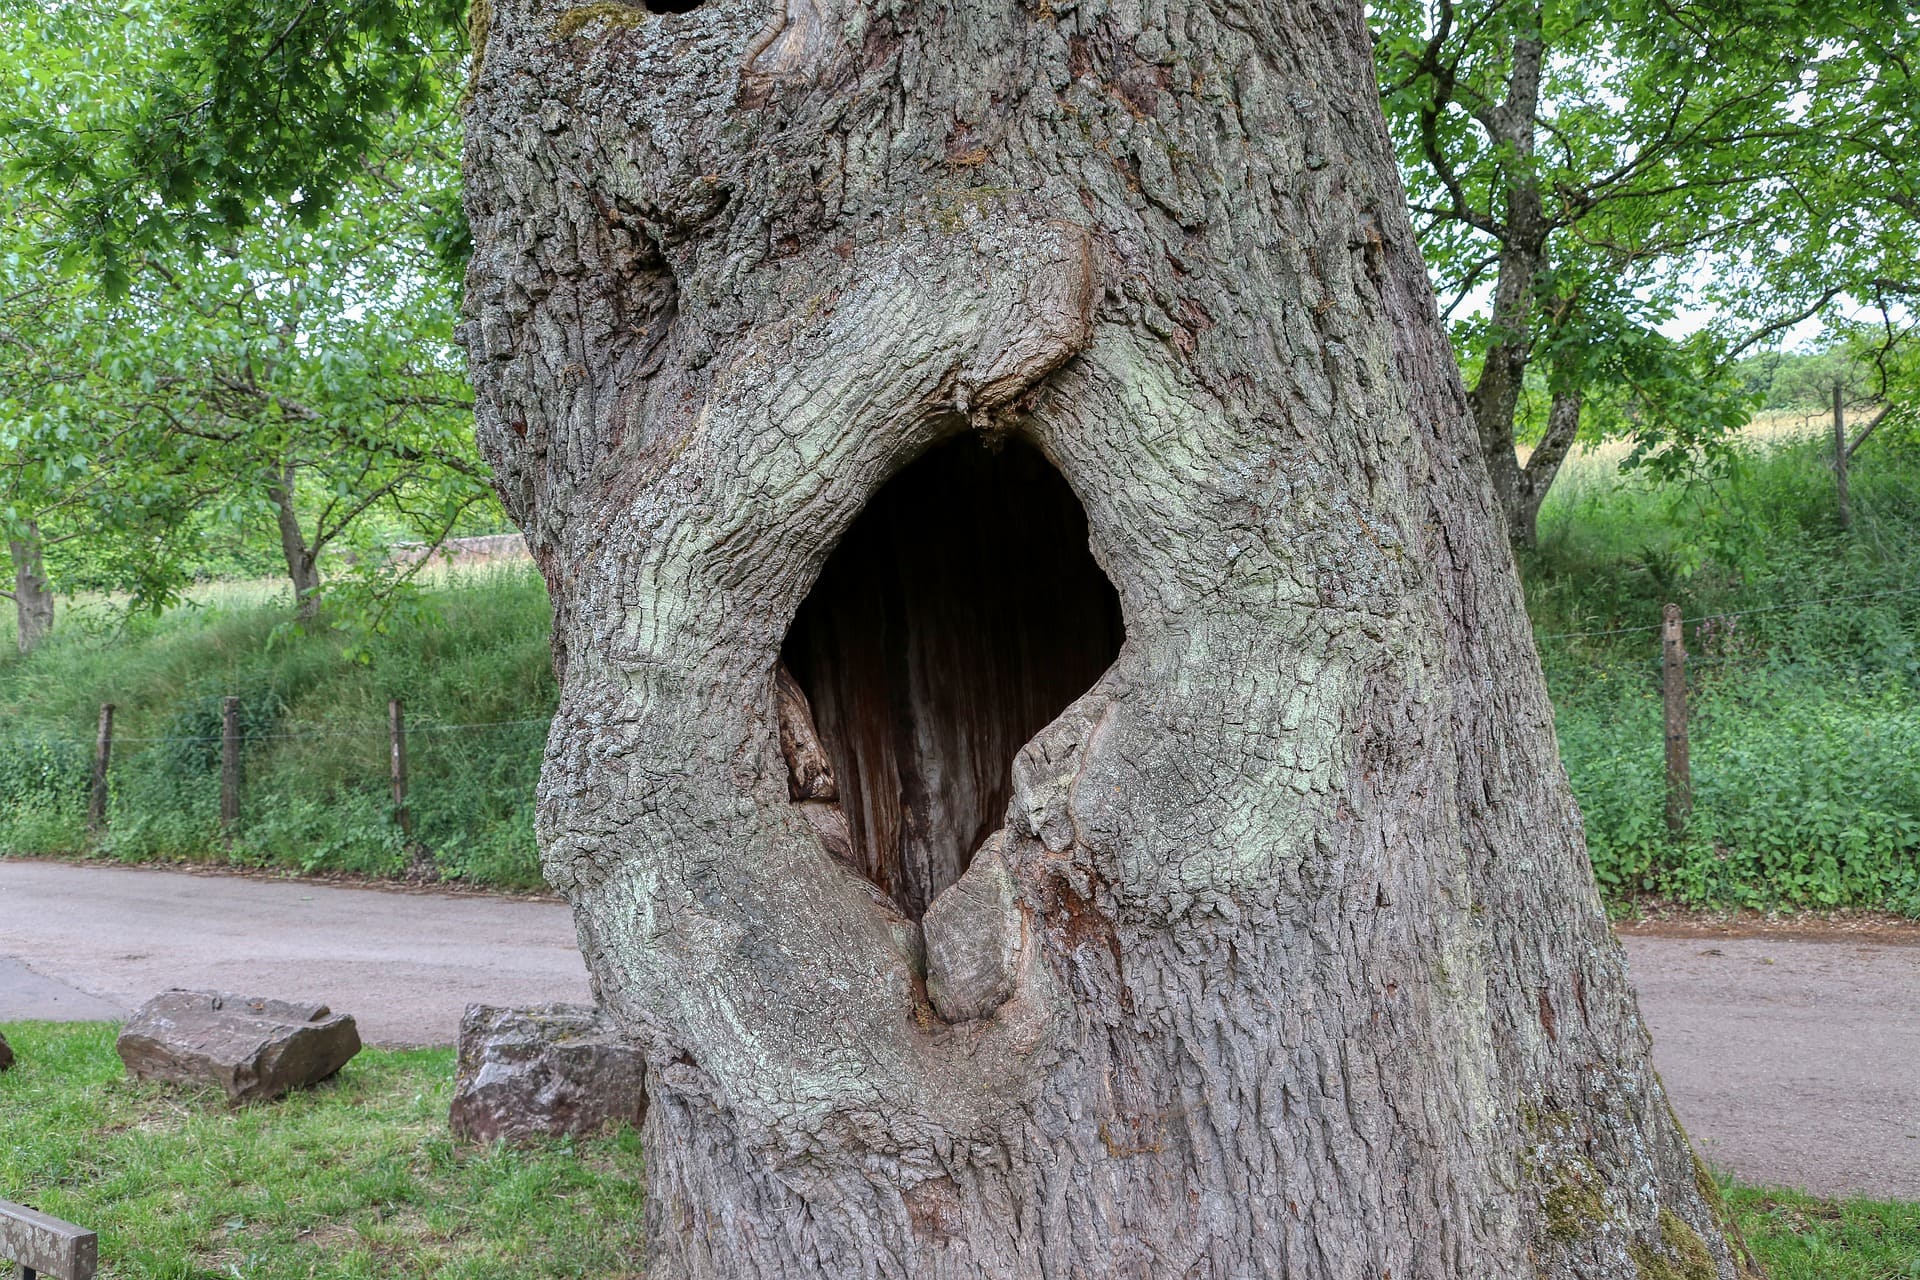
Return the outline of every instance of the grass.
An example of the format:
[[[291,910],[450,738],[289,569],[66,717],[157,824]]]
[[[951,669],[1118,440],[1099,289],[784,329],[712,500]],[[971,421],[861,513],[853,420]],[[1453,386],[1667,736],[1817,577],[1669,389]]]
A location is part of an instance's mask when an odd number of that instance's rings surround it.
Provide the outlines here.
[[[129,861],[228,861],[293,869],[394,875],[427,857],[439,876],[513,888],[540,884],[532,831],[533,790],[556,693],[547,641],[549,613],[544,587],[530,568],[459,573],[426,592],[427,609],[404,617],[356,662],[338,634],[289,632],[284,604],[236,589],[211,594],[195,606],[101,634],[71,627],[33,656],[0,662],[0,853],[96,853]],[[241,698],[246,792],[242,820],[229,842],[218,827],[221,700]],[[117,705],[108,835],[90,841],[83,825],[93,726],[103,701]],[[404,848],[393,820],[388,778],[387,702],[403,699],[409,728],[409,802],[418,846]]]
[[[20,1064],[0,1077],[0,1194],[100,1232],[102,1276],[124,1280],[368,1280],[396,1276],[445,1278],[637,1276],[642,1243],[642,1155],[632,1130],[585,1141],[559,1140],[524,1151],[458,1145],[446,1129],[453,1063],[451,1050],[363,1051],[333,1080],[274,1104],[229,1110],[219,1093],[189,1094],[127,1081],[115,1052],[111,1025],[19,1023],[5,1027]]]
[[[1920,1205],[1855,1200],[1828,1201],[1788,1191],[1734,1187],[1726,1188],[1726,1198],[1749,1243],[1774,1280],[1911,1280],[1920,1277]]]
[[[1743,448],[1722,474],[1659,486],[1619,472],[1611,455],[1588,456],[1571,467],[1542,512],[1542,546],[1523,566],[1523,579],[1556,712],[1562,756],[1584,812],[1596,875],[1616,904],[1647,893],[1695,906],[1874,907],[1920,916],[1920,658],[1920,455],[1879,439],[1855,460],[1853,529],[1837,525],[1832,478],[1820,442],[1782,433],[1776,442]],[[1664,822],[1663,741],[1656,624],[1667,600],[1702,622],[1687,629],[1695,810],[1685,839],[1670,837]]]
[[[188,1094],[126,1081],[112,1047],[114,1028],[105,1024],[18,1023],[4,1028],[21,1061],[0,1079],[0,1194],[100,1231],[103,1276],[116,1280],[353,1280],[365,1277],[635,1277],[642,1246],[642,1151],[633,1130],[585,1141],[557,1141],[522,1151],[458,1145],[445,1129],[453,1063],[451,1050],[363,1051],[334,1080],[276,1103],[229,1110],[218,1093]],[[1728,1186],[1727,1201],[1772,1280],[1909,1280],[1920,1275],[1920,1205],[1821,1200],[1792,1193]]]

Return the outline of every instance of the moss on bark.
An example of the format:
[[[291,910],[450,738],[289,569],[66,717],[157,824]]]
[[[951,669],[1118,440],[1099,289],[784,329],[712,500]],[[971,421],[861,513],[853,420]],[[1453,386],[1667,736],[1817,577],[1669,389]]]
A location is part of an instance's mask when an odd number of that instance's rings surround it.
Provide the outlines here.
[[[571,8],[562,13],[555,23],[555,36],[559,39],[569,39],[580,33],[588,24],[603,20],[609,28],[638,26],[646,21],[649,12],[643,7],[621,3],[617,0],[598,0],[598,2]]]

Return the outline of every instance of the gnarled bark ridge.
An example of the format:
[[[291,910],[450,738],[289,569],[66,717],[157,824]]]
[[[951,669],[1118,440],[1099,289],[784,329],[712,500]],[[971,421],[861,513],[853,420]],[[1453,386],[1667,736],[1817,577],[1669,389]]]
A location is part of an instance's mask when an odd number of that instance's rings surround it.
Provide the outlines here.
[[[570,898],[601,999],[648,1045],[649,1274],[662,1277],[1340,1277],[1733,1277],[1743,1271],[1649,1063],[1647,1037],[1594,889],[1503,531],[1383,137],[1360,6],[1328,3],[708,0],[689,11],[501,0],[485,8],[468,123],[468,207],[476,241],[467,326],[482,443],[552,590],[562,695],[541,786],[539,830],[548,877]],[[1004,821],[917,916],[862,875],[824,733],[779,661],[790,627],[833,549],[894,475],[963,435],[1032,445],[1070,486],[1125,617],[1120,656],[1012,760]]]

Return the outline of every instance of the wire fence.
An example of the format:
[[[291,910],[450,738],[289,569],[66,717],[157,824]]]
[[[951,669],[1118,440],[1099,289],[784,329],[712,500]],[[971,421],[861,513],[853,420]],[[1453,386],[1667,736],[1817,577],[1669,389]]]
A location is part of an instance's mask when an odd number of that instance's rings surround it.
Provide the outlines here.
[[[1912,606],[1920,585],[1899,585],[1688,617],[1670,603],[1661,623],[1540,633],[1564,766],[1583,814],[1592,866],[1604,889],[1622,895],[1650,893],[1695,904],[1816,907],[1868,906],[1920,914],[1920,668]],[[1807,614],[1781,625],[1742,628],[1743,617]],[[1604,637],[1601,644],[1556,644]]]
[[[243,860],[379,874],[468,877],[507,885],[539,881],[532,827],[534,795],[550,721],[544,718],[466,722],[408,721],[401,703],[392,703],[388,720],[298,724],[280,718],[271,699],[232,697],[186,713],[186,731],[118,734],[112,704],[102,705],[94,736],[0,731],[0,851],[57,852],[88,846],[131,857],[197,857],[216,846]]]
[[[1869,592],[1799,600],[1780,604],[1687,617],[1680,619],[1684,625],[1691,626],[1713,622],[1723,622],[1741,618],[1850,603],[1858,603],[1887,598],[1920,594],[1920,584]],[[1536,635],[1537,642],[1584,638],[1593,638],[1652,633],[1661,629],[1662,623],[1644,624],[1540,634]]]

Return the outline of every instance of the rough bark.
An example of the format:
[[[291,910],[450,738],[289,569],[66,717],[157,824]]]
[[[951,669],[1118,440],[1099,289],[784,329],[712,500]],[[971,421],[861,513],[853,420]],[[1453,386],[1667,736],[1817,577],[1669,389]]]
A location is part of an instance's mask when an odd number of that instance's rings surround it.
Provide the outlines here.
[[[284,561],[293,587],[296,617],[303,622],[311,622],[318,617],[320,581],[317,550],[308,545],[294,500],[296,474],[293,466],[287,466],[268,480],[267,494],[274,508]]]
[[[37,525],[28,521],[25,538],[9,540],[9,548],[14,568],[14,589],[11,595],[16,608],[16,633],[18,650],[22,655],[32,652],[50,633],[54,624],[55,600],[51,585],[45,574],[42,545]]]
[[[553,594],[561,694],[539,796],[546,874],[570,898],[599,995],[648,1051],[649,1275],[660,1277],[996,1277],[1734,1277],[1744,1270],[1650,1065],[1647,1036],[1592,881],[1494,493],[1402,204],[1358,5],[1184,0],[1016,4],[710,0],[688,13],[508,0],[478,10],[484,35],[467,116],[468,209],[476,240],[466,325],[482,444]],[[1126,641],[1096,682],[1017,749],[1000,824],[918,921],[859,873],[829,733],[780,666],[783,645],[834,549],[910,463],[967,434],[1036,447],[1083,505],[1090,551],[1119,594]]]

